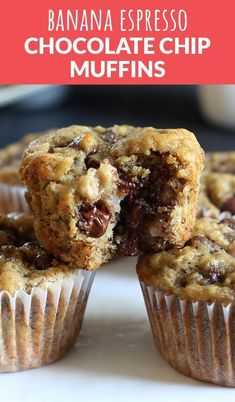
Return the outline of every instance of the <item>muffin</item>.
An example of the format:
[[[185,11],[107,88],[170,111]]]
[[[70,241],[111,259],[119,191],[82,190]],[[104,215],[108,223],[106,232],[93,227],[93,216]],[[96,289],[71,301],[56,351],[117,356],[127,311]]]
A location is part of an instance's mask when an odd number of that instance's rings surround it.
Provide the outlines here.
[[[39,246],[35,238],[32,225],[32,216],[24,214],[13,213],[8,215],[0,215],[0,304],[1,308],[0,339],[1,344],[0,367],[0,372],[11,372],[38,367],[53,362],[65,354],[75,341],[79,333],[82,323],[85,308],[94,273],[76,269],[72,269],[55,259]]]
[[[203,152],[193,134],[183,129],[169,129],[139,128],[124,125],[116,126],[108,128],[99,127],[73,126],[58,130],[54,133],[42,137],[30,145],[24,154],[21,166],[21,177],[28,190],[27,199],[35,216],[35,231],[41,245],[55,256],[69,264],[90,270],[95,269],[108,260],[115,252],[124,255],[137,255],[140,250],[157,251],[173,246],[180,247],[189,239],[195,220],[198,203],[199,179],[203,164]]]
[[[233,216],[235,213],[235,152],[216,152],[208,155],[206,162],[206,166],[202,176],[202,184],[199,202],[199,215],[202,216],[218,217],[223,212],[230,212]]]
[[[140,281],[150,321],[155,342],[162,355],[169,361],[171,365],[185,375],[201,380],[227,386],[235,386],[235,333],[234,329],[235,317],[235,219],[227,219],[220,220],[208,217],[197,219],[193,236],[183,248],[164,251],[150,255],[142,255],[137,264],[137,271]]]
[[[25,189],[20,179],[19,174],[19,167],[21,158],[23,153],[28,144],[38,138],[41,133],[37,133],[35,134],[29,134],[20,139],[18,142],[9,145],[3,149],[0,150],[0,212],[5,213],[14,212],[29,212],[29,208],[27,203],[25,199]]]

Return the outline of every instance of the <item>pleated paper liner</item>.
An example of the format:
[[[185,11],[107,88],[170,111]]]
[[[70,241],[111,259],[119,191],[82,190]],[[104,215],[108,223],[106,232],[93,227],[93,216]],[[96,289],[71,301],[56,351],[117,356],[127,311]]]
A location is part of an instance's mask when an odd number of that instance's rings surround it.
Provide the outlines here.
[[[232,303],[226,306],[218,302],[210,303],[204,301],[194,302],[187,300],[182,300],[176,295],[168,295],[152,286],[148,286],[141,282],[142,289],[155,343],[160,352],[170,363],[173,367],[185,375],[200,380],[226,386],[235,386],[235,304]]]
[[[35,287],[29,295],[24,291],[19,291],[13,296],[4,291],[0,292],[0,372],[10,372],[17,371],[39,367],[53,362],[63,356],[74,343],[80,331],[83,320],[84,313],[89,293],[95,273],[82,270],[77,274],[72,276],[68,279],[64,280],[61,285],[57,285],[49,286],[46,291]]]
[[[0,212],[2,213],[19,212],[30,212],[30,209],[26,201],[25,196],[25,191],[26,191],[25,187],[17,185],[11,185],[0,183]]]

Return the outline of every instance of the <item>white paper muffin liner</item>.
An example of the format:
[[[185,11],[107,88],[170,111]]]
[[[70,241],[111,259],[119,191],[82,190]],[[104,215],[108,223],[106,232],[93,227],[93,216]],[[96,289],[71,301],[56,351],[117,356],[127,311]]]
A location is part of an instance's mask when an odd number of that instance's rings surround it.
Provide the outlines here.
[[[25,187],[17,185],[10,185],[2,183],[0,183],[0,212],[2,213],[19,212],[30,212],[30,209],[27,203],[25,198],[25,194],[26,190]]]
[[[225,306],[218,302],[210,303],[204,301],[194,302],[187,300],[181,300],[177,295],[168,295],[152,286],[148,286],[142,282],[140,282],[143,293],[155,343],[160,352],[170,363],[173,367],[185,375],[200,380],[226,386],[235,386],[235,303]]]
[[[64,280],[61,285],[50,285],[46,291],[35,287],[30,294],[20,290],[13,296],[4,291],[0,292],[0,372],[10,372],[34,368],[51,363],[64,355],[67,351],[74,343],[80,331],[87,300],[94,276],[94,272],[80,270],[78,274],[72,276],[68,279]]]

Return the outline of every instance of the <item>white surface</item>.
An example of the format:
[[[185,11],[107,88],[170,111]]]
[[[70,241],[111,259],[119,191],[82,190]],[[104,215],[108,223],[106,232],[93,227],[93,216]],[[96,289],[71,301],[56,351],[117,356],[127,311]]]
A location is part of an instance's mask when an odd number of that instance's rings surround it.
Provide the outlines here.
[[[154,346],[139,284],[135,274],[135,258],[118,259],[97,272],[91,292],[82,332],[75,346],[66,357],[56,363],[43,368],[12,374],[0,374],[0,402],[63,402],[72,401],[95,402],[99,401],[106,402],[148,402],[152,401],[171,402],[192,402],[202,400],[217,402],[231,401],[235,394],[235,390],[211,385],[192,380],[176,372],[158,353]]]

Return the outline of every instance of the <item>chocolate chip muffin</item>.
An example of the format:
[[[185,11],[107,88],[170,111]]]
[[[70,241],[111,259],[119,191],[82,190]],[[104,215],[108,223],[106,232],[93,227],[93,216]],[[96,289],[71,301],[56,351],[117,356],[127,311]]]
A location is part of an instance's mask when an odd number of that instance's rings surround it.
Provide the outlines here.
[[[218,217],[221,212],[229,211],[232,215],[235,214],[235,152],[217,152],[209,155],[206,162],[206,167],[202,176],[202,188],[199,200],[199,215],[204,216]]]
[[[0,214],[0,291],[5,290],[12,294],[19,290],[24,290],[29,294],[35,286],[46,288],[49,283],[56,281],[61,282],[69,275],[67,266],[55,259],[39,246],[33,230],[33,217],[30,215],[16,213],[12,213],[7,215]]]
[[[182,246],[189,238],[194,224],[198,199],[199,178],[203,163],[203,153],[193,134],[183,129],[170,129],[138,128],[122,125],[109,128],[78,126],[73,126],[59,130],[36,141],[25,151],[21,167],[21,177],[28,189],[27,198],[35,216],[35,231],[41,245],[55,256],[70,264],[90,270],[95,269],[117,252],[123,255],[135,255],[141,250],[157,250],[175,246]]]
[[[39,136],[39,134],[28,134],[22,138],[17,142],[9,145],[5,148],[0,150],[0,183],[3,183],[11,185],[22,185],[19,175],[19,167],[21,158],[24,151],[27,146]]]
[[[35,238],[33,227],[33,217],[28,215],[13,213],[6,216],[0,214],[0,303],[1,311],[0,334],[1,349],[0,360],[0,371],[15,371],[38,367],[56,360],[64,354],[74,342],[80,331],[87,299],[94,274],[77,269],[73,270],[51,256],[39,246]]]
[[[137,266],[137,270],[144,296],[156,345],[164,356],[173,366],[184,374],[201,380],[229,386],[235,386],[235,366],[234,361],[235,339],[233,335],[234,331],[235,301],[235,219],[229,218],[221,220],[205,217],[197,220],[192,238],[180,249],[173,249],[150,255],[144,255],[140,257]]]
[[[35,133],[26,135],[17,142],[9,145],[3,149],[0,150],[0,212],[5,213],[14,212],[29,212],[29,208],[27,203],[25,199],[25,190],[19,176],[19,167],[21,158],[24,151],[27,146],[33,141],[39,137],[42,133]]]

